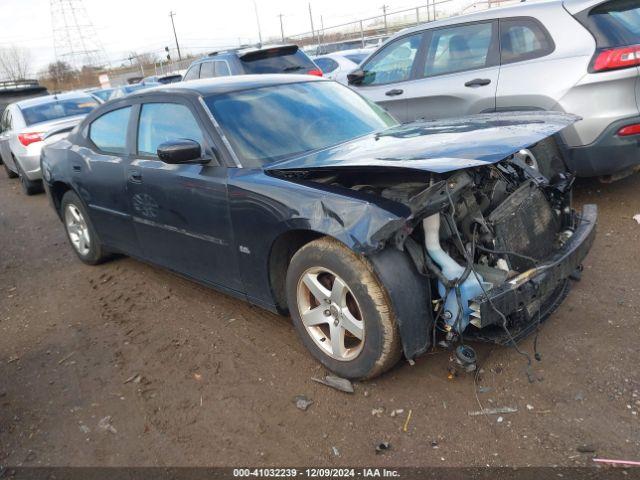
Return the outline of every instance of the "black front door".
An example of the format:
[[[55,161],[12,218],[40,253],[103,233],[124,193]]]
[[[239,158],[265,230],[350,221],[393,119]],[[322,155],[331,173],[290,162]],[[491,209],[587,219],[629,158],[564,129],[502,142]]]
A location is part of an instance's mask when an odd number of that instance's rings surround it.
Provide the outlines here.
[[[239,274],[235,247],[227,200],[227,167],[217,165],[215,159],[205,165],[195,164],[170,165],[159,160],[156,155],[157,147],[164,142],[179,139],[190,139],[201,143],[205,157],[213,150],[209,146],[211,140],[207,138],[192,106],[186,103],[156,103],[141,104],[137,132],[137,153],[128,167],[126,175],[128,195],[133,224],[140,244],[141,256],[148,260],[199,280],[239,292],[243,290]]]

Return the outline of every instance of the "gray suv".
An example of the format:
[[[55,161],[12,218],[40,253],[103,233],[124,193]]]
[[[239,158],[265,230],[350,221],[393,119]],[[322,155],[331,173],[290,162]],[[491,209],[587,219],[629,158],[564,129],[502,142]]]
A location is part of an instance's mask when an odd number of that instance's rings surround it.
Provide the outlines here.
[[[226,76],[248,74],[283,73],[308,74],[322,77],[322,72],[308,56],[295,45],[284,45],[280,46],[241,48],[209,53],[206,57],[197,60],[191,64],[183,77],[183,81]]]
[[[614,180],[633,171],[640,165],[640,0],[551,0],[523,3],[433,22],[400,32],[370,56],[360,68],[349,75],[349,83],[357,91],[381,105],[403,122],[508,110],[556,110],[578,114],[583,120],[564,130],[557,145],[563,151],[568,167],[580,176],[599,176]]]

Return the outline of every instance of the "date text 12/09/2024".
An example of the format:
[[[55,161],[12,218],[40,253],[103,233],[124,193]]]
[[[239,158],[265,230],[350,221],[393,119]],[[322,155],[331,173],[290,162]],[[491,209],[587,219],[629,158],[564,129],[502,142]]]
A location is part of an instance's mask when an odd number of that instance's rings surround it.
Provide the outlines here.
[[[387,478],[400,477],[400,473],[396,470],[383,468],[362,468],[358,469],[350,468],[306,468],[302,469],[290,468],[244,468],[233,470],[233,477],[237,478],[250,477],[254,477],[261,478],[265,477],[278,478],[294,477],[313,478],[355,478],[359,477],[366,478]]]

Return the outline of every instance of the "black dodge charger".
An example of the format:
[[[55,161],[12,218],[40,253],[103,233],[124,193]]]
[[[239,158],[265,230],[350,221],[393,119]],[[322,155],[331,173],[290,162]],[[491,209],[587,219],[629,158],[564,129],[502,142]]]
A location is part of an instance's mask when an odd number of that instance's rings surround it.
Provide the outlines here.
[[[107,103],[95,110],[65,139],[43,149],[42,170],[48,195],[65,228],[71,245],[83,263],[98,264],[114,253],[126,254],[160,266],[270,310],[291,316],[300,338],[312,355],[329,369],[347,378],[371,378],[391,368],[403,354],[409,361],[426,352],[438,340],[455,349],[457,362],[468,368],[474,356],[462,346],[467,338],[512,344],[536,329],[565,297],[571,278],[590,248],[595,234],[596,207],[588,204],[578,213],[571,208],[572,175],[563,168],[562,155],[551,136],[579,119],[562,113],[496,113],[451,120],[400,125],[380,108],[345,87],[331,81],[296,75],[261,75],[188,82],[152,89]]]

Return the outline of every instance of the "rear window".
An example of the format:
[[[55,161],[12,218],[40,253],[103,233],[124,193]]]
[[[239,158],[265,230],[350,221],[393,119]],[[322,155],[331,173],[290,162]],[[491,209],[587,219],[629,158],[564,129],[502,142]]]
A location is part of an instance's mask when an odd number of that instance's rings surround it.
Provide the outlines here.
[[[599,48],[617,47],[636,44],[640,44],[640,0],[612,0],[599,5],[588,11],[578,13],[576,17],[594,36]]]
[[[126,150],[126,141],[129,118],[130,118],[131,107],[125,107],[107,113],[97,118],[90,126],[89,133],[89,137],[96,147],[104,152],[116,154],[123,154]]]
[[[309,57],[296,47],[285,47],[262,50],[251,52],[240,57],[245,73],[250,74],[283,73],[307,73],[308,71],[316,69],[316,67]]]
[[[21,109],[25,121],[28,126],[40,123],[78,115],[85,115],[92,111],[98,104],[94,98],[88,96],[71,99],[58,100],[43,104]]]

